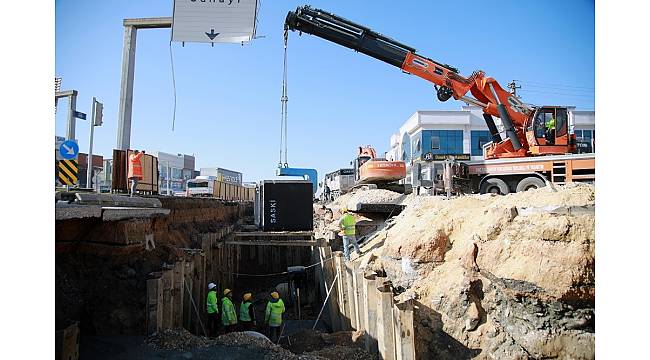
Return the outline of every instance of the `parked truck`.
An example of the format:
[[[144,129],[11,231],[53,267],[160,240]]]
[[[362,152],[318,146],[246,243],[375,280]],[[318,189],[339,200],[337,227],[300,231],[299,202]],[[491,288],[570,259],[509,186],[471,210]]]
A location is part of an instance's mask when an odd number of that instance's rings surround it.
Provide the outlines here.
[[[321,201],[332,201],[349,191],[355,184],[355,176],[354,169],[350,168],[343,168],[326,174],[323,181],[323,190],[321,193]]]

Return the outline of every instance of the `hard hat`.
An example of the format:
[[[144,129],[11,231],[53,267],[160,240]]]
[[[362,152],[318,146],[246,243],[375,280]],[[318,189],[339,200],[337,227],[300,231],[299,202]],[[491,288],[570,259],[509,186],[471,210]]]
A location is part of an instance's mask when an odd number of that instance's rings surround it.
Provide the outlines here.
[[[346,208],[345,206],[341,208],[341,212],[343,213],[348,212],[347,206]]]
[[[252,298],[252,294],[251,293],[247,293],[243,295],[243,300],[246,301],[251,299]]]
[[[223,294],[224,296],[228,295],[231,291],[231,290],[226,288],[225,290],[224,288]]]
[[[271,297],[275,299],[279,299],[279,297],[280,297],[278,292],[272,292],[271,295]]]
[[[208,289],[211,290],[214,288],[216,288],[216,284],[215,284],[211,282],[211,283],[208,284]]]

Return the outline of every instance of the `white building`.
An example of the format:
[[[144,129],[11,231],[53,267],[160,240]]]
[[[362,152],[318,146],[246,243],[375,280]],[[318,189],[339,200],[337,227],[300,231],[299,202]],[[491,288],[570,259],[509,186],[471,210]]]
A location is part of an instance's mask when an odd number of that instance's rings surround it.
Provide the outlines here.
[[[195,178],[195,160],[194,156],[181,154],[172,154],[158,151],[153,154],[158,158],[159,174],[159,194],[165,194],[185,191],[187,182],[187,180]]]
[[[469,161],[483,159],[483,145],[491,141],[491,137],[484,119],[482,109],[476,106],[462,106],[460,110],[433,110],[417,111],[407,119],[397,132],[390,137],[390,150],[386,152],[386,159],[391,160],[405,160],[407,167],[406,183],[412,183],[412,165],[424,162],[425,156],[437,157],[441,159],[449,155],[453,155],[459,160]],[[578,111],[573,107],[568,107],[570,122],[574,127],[578,142],[582,142],[591,146],[581,148],[585,152],[590,152],[594,150],[595,124],[595,111]],[[494,117],[495,124],[500,131],[504,130],[499,118]],[[430,172],[422,175],[422,179],[430,179]]]

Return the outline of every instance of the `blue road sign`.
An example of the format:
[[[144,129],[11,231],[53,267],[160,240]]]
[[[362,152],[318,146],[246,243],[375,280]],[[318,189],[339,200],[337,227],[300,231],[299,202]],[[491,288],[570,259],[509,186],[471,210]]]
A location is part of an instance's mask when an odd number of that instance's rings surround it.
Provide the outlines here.
[[[76,158],[79,152],[79,148],[77,143],[73,140],[68,140],[64,142],[63,142],[59,148],[59,152],[62,158],[67,160]]]
[[[75,117],[83,120],[86,120],[86,114],[82,112],[76,111],[74,113]]]

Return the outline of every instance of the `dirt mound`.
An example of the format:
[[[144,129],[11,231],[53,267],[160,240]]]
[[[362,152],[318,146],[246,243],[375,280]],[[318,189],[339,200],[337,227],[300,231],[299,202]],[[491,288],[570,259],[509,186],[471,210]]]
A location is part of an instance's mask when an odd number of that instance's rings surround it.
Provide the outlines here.
[[[319,358],[329,359],[336,360],[373,360],[378,359],[378,355],[372,355],[367,352],[363,349],[357,347],[341,346],[336,346],[330,347],[323,349],[307,353],[305,354]]]
[[[460,196],[449,200],[439,197],[411,195],[398,201],[407,207],[387,226],[372,234],[362,250],[373,249],[367,269],[385,273],[395,288],[415,294],[417,306],[414,315],[418,358],[454,359],[459,358],[563,358],[590,359],[594,357],[595,239],[595,189],[593,185],[569,184],[565,186],[548,187],[502,196],[489,194]]]
[[[324,348],[327,344],[323,338],[322,333],[312,330],[302,330],[288,337],[288,349],[292,352],[296,354],[300,354],[317,350]]]
[[[196,336],[183,329],[167,329],[169,330],[164,330],[149,337],[145,342],[156,349],[165,350],[184,350],[182,351],[203,347],[207,347],[214,343],[213,341],[205,337]]]

